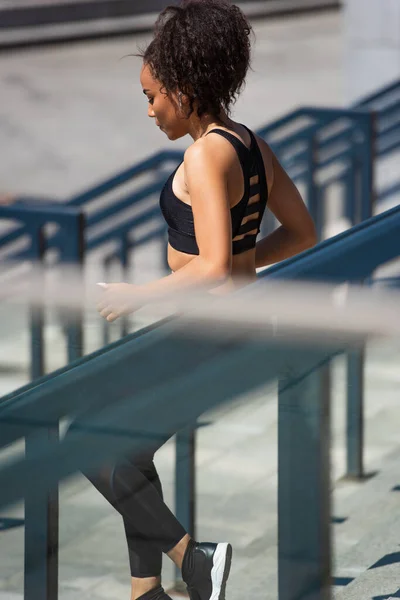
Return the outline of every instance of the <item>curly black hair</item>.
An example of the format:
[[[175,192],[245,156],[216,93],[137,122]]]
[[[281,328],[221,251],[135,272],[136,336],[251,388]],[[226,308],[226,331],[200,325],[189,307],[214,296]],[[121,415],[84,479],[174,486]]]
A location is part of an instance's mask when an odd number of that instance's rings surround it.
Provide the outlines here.
[[[159,16],[155,28],[154,38],[145,51],[139,55],[150,68],[155,79],[159,80],[166,92],[180,92],[188,97],[190,109],[189,116],[194,110],[194,102],[199,117],[207,113],[217,117],[223,108],[229,115],[230,108],[237,98],[244,85],[251,58],[251,26],[242,11],[227,0],[183,0],[177,5],[168,6]]]

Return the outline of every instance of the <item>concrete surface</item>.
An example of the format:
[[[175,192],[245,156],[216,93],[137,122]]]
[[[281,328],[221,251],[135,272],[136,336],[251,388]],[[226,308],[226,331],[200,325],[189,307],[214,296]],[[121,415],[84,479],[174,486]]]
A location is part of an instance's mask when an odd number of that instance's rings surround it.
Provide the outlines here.
[[[139,62],[135,59],[119,60],[146,39],[132,36],[121,39],[0,55],[0,78],[3,100],[0,107],[0,137],[1,141],[0,184],[3,191],[43,194],[61,200],[166,145],[166,141],[146,118],[146,105],[138,85]],[[198,538],[232,541],[235,551],[232,573],[227,592],[228,600],[277,599],[276,519],[277,451],[276,390],[273,386],[236,401],[231,407],[203,417],[209,424],[198,431]],[[400,406],[398,401],[400,344],[383,342],[370,344],[366,377],[366,470],[379,471],[379,475],[362,483],[338,480],[344,472],[345,390],[343,360],[336,361],[334,373],[332,466],[334,482],[334,516],[345,521],[334,526],[336,583],[356,579],[347,586],[335,585],[335,592],[347,600],[364,600],[398,592],[396,564],[367,569],[385,556],[395,553],[398,537],[400,492],[391,491],[400,483],[397,467],[400,456],[398,429]],[[321,14],[271,23],[258,21],[256,28],[257,41],[253,67],[245,93],[234,109],[235,117],[255,128],[299,104],[342,105],[342,44],[340,16],[331,14]],[[121,520],[106,503],[79,475],[61,486],[60,600],[96,600],[129,598],[130,577]],[[28,340],[24,325],[26,313],[1,307],[0,372],[0,396],[26,382],[28,377]],[[0,600],[21,600],[23,591],[23,529],[17,527],[0,533]],[[173,507],[173,466],[174,448],[172,440],[158,453],[157,464],[163,478],[167,503]],[[45,333],[49,341],[48,370],[65,363],[63,339],[54,317]],[[101,345],[101,331],[98,318],[88,315],[86,325],[87,351]],[[138,259],[138,278],[149,276],[141,267],[150,255],[155,261],[160,249],[155,246],[142,251],[148,256]],[[167,588],[173,582],[173,569],[165,560],[164,581]],[[1,517],[16,518],[23,516],[22,506],[16,506]],[[139,319],[133,327],[143,326]],[[119,336],[116,325],[112,335]]]

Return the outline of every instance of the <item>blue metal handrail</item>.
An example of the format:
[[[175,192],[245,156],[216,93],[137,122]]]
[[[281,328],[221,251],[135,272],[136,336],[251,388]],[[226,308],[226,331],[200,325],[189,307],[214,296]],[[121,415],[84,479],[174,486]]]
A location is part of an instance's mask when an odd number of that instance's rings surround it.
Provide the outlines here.
[[[273,148],[282,159],[284,165],[290,171],[298,165],[303,164],[301,170],[296,171],[295,179],[300,180],[306,176],[309,168],[309,155],[307,150],[299,150],[287,160],[285,156],[285,149],[301,142],[308,143],[312,142],[314,135],[323,134],[323,128],[333,121],[341,116],[348,118],[361,119],[367,115],[363,112],[305,108],[293,112],[286,116],[285,120],[292,122],[298,118],[307,115],[318,117],[318,122],[311,127],[285,138],[283,142],[272,143]],[[94,188],[71,199],[67,204],[74,206],[82,206],[95,201],[103,195],[113,190],[148,171],[153,171],[168,161],[179,162],[182,158],[182,153],[176,152],[161,152],[136,166],[121,173],[107,180]],[[135,193],[127,195],[110,206],[95,213],[88,218],[88,226],[101,223],[127,208],[135,205],[161,190],[163,181],[159,176],[156,181]],[[354,151],[351,141],[346,139],[346,133],[340,137],[336,136],[324,139],[318,144],[320,150],[326,150],[331,148],[332,144],[345,143],[346,149],[340,147],[324,160],[318,160],[317,168],[324,168],[337,161],[347,162],[353,155]],[[22,229],[8,234],[0,239],[0,244],[8,243],[15,240],[23,233]],[[272,127],[259,131],[262,136],[266,137],[266,131]],[[114,233],[111,229],[110,236],[115,237]],[[132,228],[136,224],[132,222]]]
[[[372,278],[375,270],[385,262],[391,260],[399,250],[398,240],[400,231],[397,217],[400,213],[400,207],[396,207],[386,212],[320,244],[315,248],[271,267],[259,276],[261,280],[273,278],[318,280],[342,283],[350,281],[361,282]],[[364,466],[364,390],[365,352],[361,347],[347,354],[347,422],[346,433],[347,455],[346,475],[350,478],[361,479],[365,477]],[[372,252],[373,256],[365,256],[367,244],[372,248],[379,243],[379,253]],[[359,250],[358,261],[347,260],[357,246]],[[390,286],[399,285],[399,276],[386,282]],[[384,229],[387,233],[387,239],[381,235]],[[385,284],[384,279],[379,279],[379,284]],[[382,260],[386,251],[386,260]],[[318,261],[314,260],[317,255]]]
[[[285,279],[299,279],[329,281],[338,283],[349,282],[358,282],[371,276],[378,267],[400,255],[399,237],[400,227],[400,205],[365,221],[356,226],[337,235],[298,255],[270,267],[259,274],[258,280],[274,278]],[[368,247],[374,249],[370,256],[368,252]]]
[[[125,170],[112,177],[107,179],[100,184],[72,198],[67,202],[73,206],[81,206],[89,202],[131,180],[145,173],[153,170],[167,161],[173,161],[180,160],[181,153],[170,151],[162,151],[155,154],[136,165]]]
[[[394,95],[398,98],[400,94],[400,80],[396,80],[373,93],[369,94],[357,101],[358,102],[352,106],[356,107],[373,107],[377,104],[384,103],[384,104],[390,100],[392,95]]]

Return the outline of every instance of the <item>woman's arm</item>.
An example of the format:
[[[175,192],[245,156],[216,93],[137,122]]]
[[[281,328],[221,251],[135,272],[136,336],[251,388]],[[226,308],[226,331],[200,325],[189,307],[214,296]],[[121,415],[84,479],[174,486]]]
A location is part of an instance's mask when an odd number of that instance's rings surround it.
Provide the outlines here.
[[[212,287],[230,275],[232,263],[231,236],[231,220],[227,185],[229,165],[229,157],[224,153],[216,152],[211,138],[204,138],[193,145],[186,151],[184,160],[185,180],[192,207],[196,239],[200,254],[175,273],[144,286],[147,292],[167,291],[176,287],[180,288],[198,284]]]
[[[306,249],[316,244],[317,238],[314,223],[296,187],[275,156],[273,156],[273,183],[268,202],[268,207],[281,224],[279,228],[258,242],[256,246],[256,267],[261,268],[283,260],[297,254]]]
[[[197,245],[200,253],[181,269],[165,277],[141,286],[134,286],[127,284],[110,284],[106,286],[99,308],[102,315],[109,321],[113,321],[122,314],[140,308],[142,296],[149,298],[199,286],[206,289],[214,288],[230,276],[232,263],[231,220],[227,185],[230,157],[225,153],[216,152],[211,139],[206,137],[190,147],[186,152],[184,160],[185,180],[192,207]]]

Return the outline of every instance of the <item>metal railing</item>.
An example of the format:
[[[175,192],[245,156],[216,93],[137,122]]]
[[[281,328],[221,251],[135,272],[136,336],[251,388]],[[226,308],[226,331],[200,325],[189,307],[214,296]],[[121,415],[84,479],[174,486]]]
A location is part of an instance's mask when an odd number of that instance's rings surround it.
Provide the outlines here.
[[[340,186],[343,191],[341,213],[352,225],[369,216],[380,203],[400,193],[400,184],[395,182],[378,189],[374,179],[377,164],[400,149],[400,81],[361,101],[356,110],[304,109],[294,111],[259,132],[274,148],[282,162],[297,183],[304,186],[304,195],[322,236],[325,214],[330,188]],[[128,273],[132,250],[152,240],[158,240],[165,248],[165,228],[156,199],[166,178],[166,169],[182,160],[181,152],[162,152],[110,178],[91,189],[70,199],[65,205],[51,203],[35,205],[34,199],[27,204],[17,202],[14,206],[0,208],[0,217],[6,219],[15,218],[20,224],[0,237],[0,248],[7,260],[33,260],[39,253],[43,261],[46,255],[56,250],[62,260],[81,263],[88,252],[104,247],[103,264],[106,279],[107,270],[116,260]],[[347,454],[347,476],[364,477],[363,456],[363,395],[364,351],[359,349],[348,354]],[[176,444],[177,451],[176,472],[180,502],[178,511],[190,532],[195,529],[194,509],[186,499],[194,497],[195,475],[193,466],[195,446],[195,432],[189,429],[178,433]],[[37,311],[31,314],[31,378],[35,379],[44,373],[44,314]],[[56,224],[63,211],[75,222],[75,233],[69,240],[62,221],[59,231],[41,232],[41,241],[16,250],[14,245],[32,234],[31,213],[43,224],[51,222]],[[83,352],[81,322],[69,328],[67,334],[68,360],[72,360]],[[269,270],[267,276],[291,276],[290,261]],[[133,182],[137,187],[121,194],[121,188]],[[105,324],[103,342],[109,342],[109,329]],[[387,281],[387,285],[398,285],[398,277]],[[166,257],[164,248],[160,254],[163,265]],[[78,211],[86,211],[85,223]],[[128,333],[124,322],[120,334]],[[331,248],[329,241],[323,243],[322,248]]]
[[[26,267],[31,275],[34,270],[36,278],[36,285],[40,284],[40,277],[44,276],[44,271],[41,267],[46,266],[50,257],[59,264],[73,264],[82,267],[84,255],[84,242],[85,220],[84,214],[78,209],[68,206],[32,206],[17,205],[13,206],[0,206],[0,219],[14,231],[23,229],[24,237],[18,236],[18,242],[24,247],[4,256],[1,272],[2,277],[7,276],[9,283],[22,278],[19,269],[22,265]],[[31,307],[29,316],[31,335],[31,348],[30,375],[33,380],[43,375],[46,371],[44,334],[45,330],[45,308],[40,305]],[[76,312],[76,320],[65,329],[68,361],[72,361],[81,356],[83,348],[82,319]],[[54,229],[58,230],[56,234],[52,233]],[[18,263],[13,262],[18,256]],[[12,232],[7,235],[12,237]]]
[[[373,190],[373,176],[372,161],[383,159],[400,148],[400,81],[369,98],[362,101],[361,106],[350,110],[303,108],[292,112],[273,123],[259,130],[259,134],[270,143],[292,178],[299,184],[305,184],[304,196],[321,233],[324,226],[323,209],[328,190],[335,185],[342,187],[344,203],[341,213],[352,225],[372,214],[375,193],[377,203],[400,193],[400,185],[397,181],[381,189]],[[157,197],[165,181],[168,164],[176,166],[183,156],[181,152],[166,152],[162,151],[65,202],[68,206],[80,207],[88,213],[84,244],[88,252],[110,242],[115,245],[115,258],[123,254],[119,248],[124,248],[124,262],[131,250],[144,244],[153,239],[165,240],[165,228],[157,208]],[[0,247],[4,248],[24,234],[24,228],[0,237]],[[119,192],[121,187],[138,182],[140,177],[150,177],[150,181],[123,195]],[[140,227],[151,224],[151,231],[132,239]],[[117,217],[124,218],[124,223],[112,224]],[[136,207],[136,214],[128,216],[126,212]],[[111,194],[117,194],[110,200],[103,200]],[[105,265],[112,259],[108,256],[104,259]],[[32,203],[28,198],[20,201]],[[162,253],[162,263],[166,256]],[[21,258],[27,257],[22,253]]]
[[[24,497],[28,508],[26,513],[25,600],[40,598],[56,600],[57,592],[58,511],[56,488],[59,481],[78,470],[97,467],[127,451],[133,453],[141,450],[154,438],[174,430],[188,430],[200,414],[266,382],[279,379],[278,541],[279,551],[279,600],[292,600],[312,594],[316,600],[329,600],[331,581],[329,447],[330,430],[329,409],[329,373],[327,367],[331,358],[356,347],[342,343],[328,348],[318,344],[292,347],[277,337],[266,340],[243,338],[235,330],[229,338],[201,337],[194,344],[192,336],[187,337],[185,325],[177,318],[117,342],[3,398],[0,407],[0,443],[3,447],[25,437],[29,451],[0,467],[0,509]],[[399,256],[398,235],[400,224],[400,207],[396,207],[289,261],[281,269],[280,276],[305,279],[316,278],[338,282],[358,281],[371,276],[378,267]],[[85,428],[76,429],[62,444],[58,439],[58,422],[90,407],[94,416]],[[187,505],[184,515],[177,506],[177,515],[185,527],[189,528],[196,497],[186,497]],[[279,272],[277,268],[262,276],[253,286],[255,290]],[[181,477],[177,494],[183,497],[191,485]],[[167,379],[163,359],[167,352],[170,359]],[[109,380],[113,380],[113,395],[109,394]]]
[[[376,134],[375,115],[367,110],[352,109],[352,110],[305,107],[292,112],[273,124],[259,131],[259,135],[269,142],[295,183],[304,187],[303,195],[316,226],[319,240],[324,237],[324,228],[327,224],[326,211],[329,191],[334,186],[339,186],[342,190],[342,198],[334,198],[334,202],[342,204],[337,215],[346,218],[351,226],[372,216],[374,201],[374,175],[373,168],[375,156]]]

